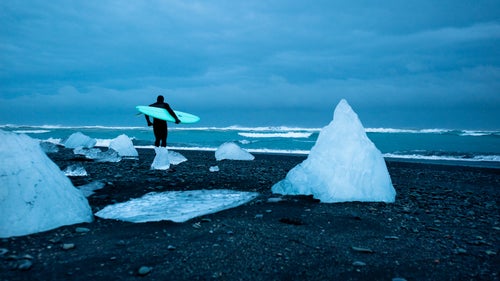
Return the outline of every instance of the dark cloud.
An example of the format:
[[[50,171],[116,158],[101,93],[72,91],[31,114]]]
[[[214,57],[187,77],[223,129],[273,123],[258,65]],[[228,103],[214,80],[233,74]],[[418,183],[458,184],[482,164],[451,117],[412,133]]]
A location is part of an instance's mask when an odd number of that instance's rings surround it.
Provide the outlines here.
[[[208,3],[203,1],[84,1],[75,3],[64,1],[8,1],[0,2],[0,123],[125,124],[138,121],[130,114],[136,104],[148,104],[160,93],[166,95],[174,106],[203,115],[207,125],[323,125],[328,122],[336,104],[342,98],[346,98],[370,126],[483,127],[498,128],[500,117],[500,52],[497,47],[500,42],[499,4],[495,1],[386,1],[382,4],[368,1],[354,1],[338,4],[331,1],[271,1],[217,1]]]

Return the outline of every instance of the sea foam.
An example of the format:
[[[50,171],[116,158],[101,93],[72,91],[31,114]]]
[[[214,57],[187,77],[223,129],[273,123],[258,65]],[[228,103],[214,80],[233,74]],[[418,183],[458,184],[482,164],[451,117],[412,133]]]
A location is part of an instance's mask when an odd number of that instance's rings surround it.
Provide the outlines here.
[[[240,132],[237,134],[244,137],[253,138],[308,138],[313,134],[311,133],[297,132],[293,132],[273,133],[256,133]]]

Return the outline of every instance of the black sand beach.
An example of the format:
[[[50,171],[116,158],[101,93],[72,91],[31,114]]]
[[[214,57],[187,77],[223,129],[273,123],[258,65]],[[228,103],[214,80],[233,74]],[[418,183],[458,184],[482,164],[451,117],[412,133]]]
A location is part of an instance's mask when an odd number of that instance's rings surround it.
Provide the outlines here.
[[[478,168],[388,161],[387,165],[398,196],[394,204],[357,202],[334,204],[324,204],[306,196],[285,196],[278,203],[268,199],[281,197],[271,193],[271,186],[285,177],[288,171],[303,160],[305,156],[290,156],[257,154],[255,161],[215,161],[213,152],[179,151],[189,160],[168,171],[150,171],[154,150],[139,150],[140,160],[123,160],[118,163],[100,163],[84,161],[75,157],[70,150],[63,149],[58,153],[48,155],[63,169],[72,164],[81,163],[90,176],[71,178],[75,186],[99,180],[107,185],[88,199],[94,213],[110,204],[136,198],[153,191],[212,189],[229,189],[260,192],[259,198],[243,206],[193,219],[185,223],[161,222],[135,224],[97,218],[93,223],[67,226],[43,233],[0,240],[0,280],[499,280],[500,216],[499,207],[500,169]],[[219,165],[220,172],[209,172],[209,167]]]

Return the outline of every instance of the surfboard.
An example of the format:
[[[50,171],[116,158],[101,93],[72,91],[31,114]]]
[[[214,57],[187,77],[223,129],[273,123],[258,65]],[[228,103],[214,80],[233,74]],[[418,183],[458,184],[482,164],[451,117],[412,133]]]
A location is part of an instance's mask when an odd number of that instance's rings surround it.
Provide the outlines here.
[[[138,105],[140,106],[136,106],[136,108],[139,112],[152,117],[170,122],[175,122],[175,121],[174,117],[170,115],[166,109],[162,108],[148,106],[144,106]],[[197,116],[192,114],[174,110],[175,113],[181,122],[182,123],[186,124],[195,123],[199,121],[201,119]]]

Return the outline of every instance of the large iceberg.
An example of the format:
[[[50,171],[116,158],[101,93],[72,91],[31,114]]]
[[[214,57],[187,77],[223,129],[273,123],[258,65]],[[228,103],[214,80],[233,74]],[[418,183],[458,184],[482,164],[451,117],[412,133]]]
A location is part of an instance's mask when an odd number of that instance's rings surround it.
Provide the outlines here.
[[[123,134],[112,140],[111,141],[109,145],[109,148],[115,150],[118,154],[119,156],[124,157],[138,157],[138,153],[134,146],[133,145],[132,141],[127,135]]]
[[[215,155],[216,160],[219,161],[226,159],[229,160],[254,160],[254,156],[244,149],[243,149],[233,142],[227,142],[223,144],[216,150]]]
[[[181,191],[171,191],[159,193],[152,192],[147,194],[140,198],[132,199],[127,202],[119,203],[108,206],[96,213],[96,216],[106,219],[113,219],[137,223],[166,220],[170,220],[176,222],[184,222],[195,217],[218,212],[226,209],[233,208],[246,203],[258,196],[258,193],[252,192],[243,192],[221,189],[223,190],[203,190]]]
[[[61,226],[93,221],[93,215],[87,200],[81,191],[77,190],[56,164],[51,161],[41,149],[38,142],[25,135],[19,135],[0,130],[0,190],[0,238],[26,235],[56,228]]]
[[[318,138],[307,159],[289,171],[285,179],[275,184],[272,188],[273,193],[296,195],[300,194],[311,195],[323,202],[344,202],[348,201],[389,202],[395,202],[396,192],[392,184],[383,156],[367,136],[363,127],[357,115],[345,100],[341,100],[335,109],[333,121],[321,131]]]
[[[94,147],[97,142],[97,140],[86,135],[80,132],[76,132],[71,135],[70,136],[63,144],[66,148],[77,148],[79,147],[90,148]]]

